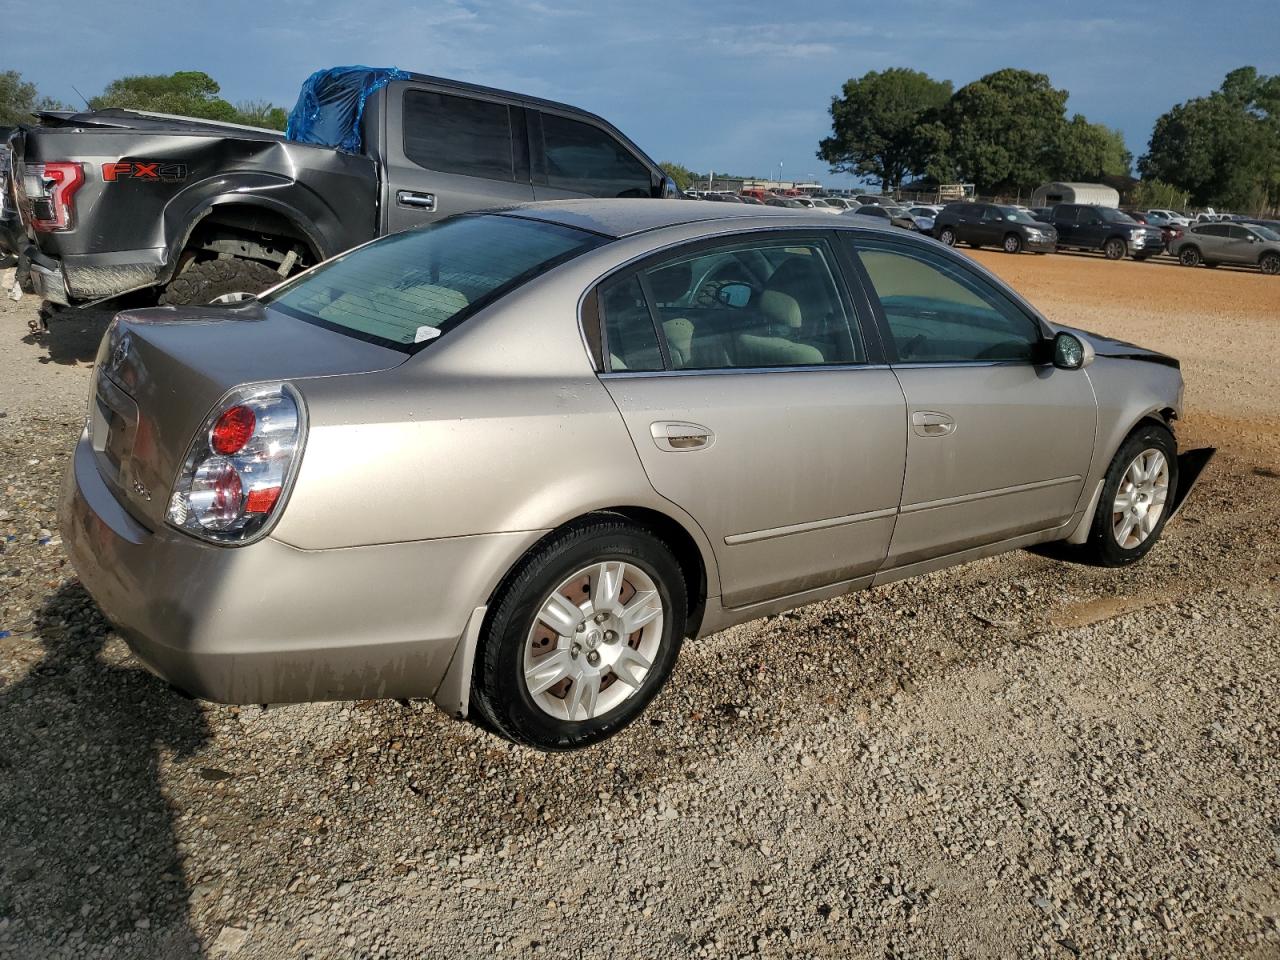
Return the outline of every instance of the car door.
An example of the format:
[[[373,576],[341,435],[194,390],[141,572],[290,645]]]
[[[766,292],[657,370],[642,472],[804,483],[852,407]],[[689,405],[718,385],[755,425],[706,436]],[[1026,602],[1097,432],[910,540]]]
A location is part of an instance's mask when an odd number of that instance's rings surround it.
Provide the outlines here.
[[[586,197],[615,198],[645,198],[655,196],[662,182],[659,174],[610,131],[583,120],[544,110],[530,110],[534,191],[535,199],[540,200]]]
[[[421,82],[392,83],[386,112],[385,163],[381,216],[383,232],[394,232],[465,211],[532,200],[525,110],[495,98],[457,94]]]
[[[874,336],[853,314],[833,247],[832,232],[770,233],[725,238],[681,248],[607,280],[597,292],[603,338],[604,383],[618,405],[654,489],[697,519],[716,551],[725,606],[737,608],[875,574],[887,554],[901,492],[906,445],[904,396]]]
[[[1211,263],[1219,263],[1226,262],[1229,258],[1230,227],[1225,224],[1208,223],[1203,224],[1195,229],[1196,240],[1201,249],[1202,258]]]
[[[1079,245],[1088,249],[1102,249],[1110,229],[1096,209],[1091,207],[1082,206],[1077,208],[1075,235]]]
[[[980,242],[986,245],[1000,246],[1003,242],[1003,235],[1004,229],[1003,214],[995,205],[984,205],[978,227],[980,234]]]
[[[1231,224],[1228,228],[1228,237],[1226,247],[1226,261],[1238,264],[1252,264],[1257,258],[1257,238],[1247,227]]]
[[[1074,205],[1063,204],[1054,208],[1051,217],[1051,222],[1058,234],[1058,246],[1072,246],[1076,245],[1077,217],[1080,208]]]
[[[892,539],[886,566],[897,567],[1065,524],[1077,507],[1091,460],[1097,416],[1095,397],[1087,373],[1057,369],[1049,363],[1047,332],[1038,319],[1006,295],[993,282],[955,255],[881,239],[859,238],[851,243],[892,364],[906,397],[909,428],[901,511]]]

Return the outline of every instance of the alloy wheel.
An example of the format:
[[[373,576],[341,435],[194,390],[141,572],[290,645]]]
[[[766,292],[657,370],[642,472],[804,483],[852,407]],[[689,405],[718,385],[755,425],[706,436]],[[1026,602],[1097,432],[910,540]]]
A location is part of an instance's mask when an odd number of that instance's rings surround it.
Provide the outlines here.
[[[939,238],[941,242],[948,246],[954,246],[956,242],[956,236],[953,230],[948,227],[941,232]]]
[[[1130,463],[1123,474],[1112,508],[1112,530],[1116,542],[1122,549],[1131,550],[1143,544],[1156,528],[1165,509],[1169,491],[1169,465],[1164,452],[1149,447],[1137,455]]]
[[[619,561],[604,561],[580,570],[566,579],[542,601],[528,634],[523,655],[524,683],[533,702],[544,712],[560,720],[586,721],[609,712],[640,690],[662,644],[664,613],[662,598],[652,577],[637,565]]]

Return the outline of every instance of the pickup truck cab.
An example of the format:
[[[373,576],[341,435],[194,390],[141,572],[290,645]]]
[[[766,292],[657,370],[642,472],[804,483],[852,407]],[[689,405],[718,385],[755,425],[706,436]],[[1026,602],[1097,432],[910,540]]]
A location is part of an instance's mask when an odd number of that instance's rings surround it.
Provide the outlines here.
[[[574,197],[647,198],[679,195],[674,184],[654,161],[608,121],[569,105],[466,83],[396,71],[398,77],[370,94],[358,122],[358,152],[291,140],[278,131],[125,110],[43,113],[41,126],[17,131],[9,138],[14,170],[7,185],[21,216],[20,230],[0,235],[0,245],[18,258],[18,276],[25,289],[61,306],[89,303],[137,290],[154,290],[160,303],[202,303],[230,295],[259,293],[286,277],[373,238],[472,209]]]
[[[1107,207],[1079,204],[1058,204],[1053,208],[1051,222],[1058,234],[1058,248],[1103,252],[1108,260],[1119,260],[1128,255],[1140,261],[1160,253],[1164,247],[1163,233],[1159,228],[1141,224],[1119,210]]]

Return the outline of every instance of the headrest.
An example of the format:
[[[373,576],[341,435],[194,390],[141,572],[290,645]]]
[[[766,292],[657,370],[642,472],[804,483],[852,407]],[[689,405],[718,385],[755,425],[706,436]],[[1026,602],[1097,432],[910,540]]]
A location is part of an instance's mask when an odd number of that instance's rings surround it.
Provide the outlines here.
[[[770,323],[797,329],[801,328],[803,320],[800,306],[794,297],[776,290],[767,289],[760,295],[760,310]]]

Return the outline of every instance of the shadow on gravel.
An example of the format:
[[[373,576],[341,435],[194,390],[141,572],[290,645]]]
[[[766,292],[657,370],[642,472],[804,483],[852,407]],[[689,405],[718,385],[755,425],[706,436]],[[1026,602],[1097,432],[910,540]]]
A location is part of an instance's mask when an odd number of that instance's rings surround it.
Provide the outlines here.
[[[167,802],[159,773],[160,751],[186,756],[205,744],[210,736],[198,706],[143,670],[108,662],[102,651],[110,629],[79,584],[69,584],[48,599],[36,622],[46,655],[21,681],[0,691],[0,951],[0,955],[41,957],[106,956],[188,957],[201,953],[188,919],[188,896]]]
[[[50,321],[50,330],[30,333],[23,337],[23,342],[43,346],[49,354],[39,362],[71,365],[94,361],[101,338],[115,313],[109,310],[86,309],[62,311]]]

